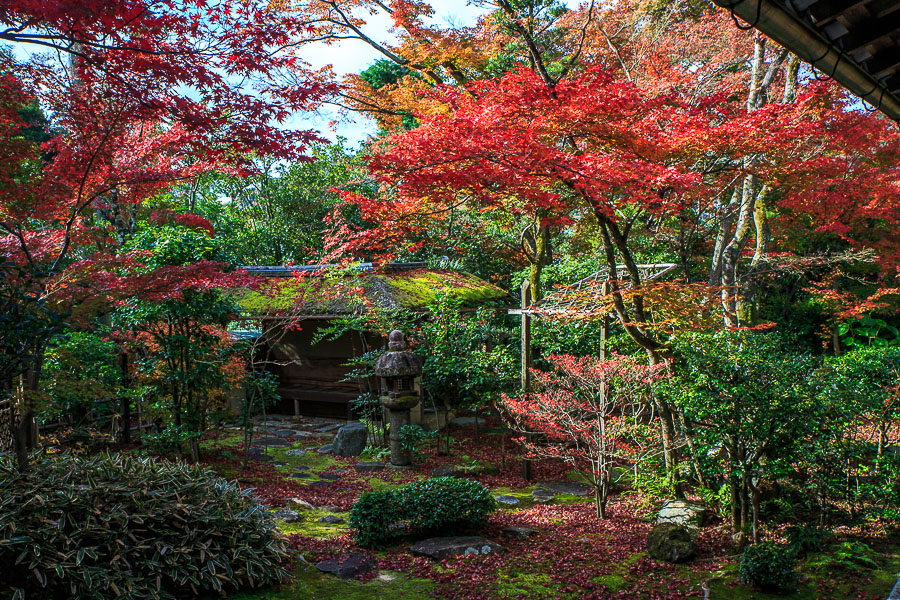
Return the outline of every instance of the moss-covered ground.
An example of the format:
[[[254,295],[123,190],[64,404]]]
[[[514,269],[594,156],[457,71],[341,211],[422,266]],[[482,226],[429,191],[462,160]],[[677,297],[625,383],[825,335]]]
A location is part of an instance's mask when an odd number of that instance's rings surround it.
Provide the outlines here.
[[[558,493],[548,505],[534,501],[531,492],[543,481],[581,481],[580,476],[561,464],[534,463],[535,481],[523,481],[519,463],[506,456],[504,465],[498,449],[498,437],[467,429],[453,431],[456,442],[452,456],[438,456],[430,449],[423,463],[412,470],[384,470],[358,473],[353,467],[357,460],[320,454],[314,450],[329,440],[318,438],[293,443],[292,447],[306,450],[305,454],[287,454],[288,448],[268,448],[269,461],[242,468],[239,432],[226,432],[203,443],[211,468],[254,489],[272,512],[285,506],[298,511],[299,522],[275,521],[298,557],[292,579],[280,586],[231,596],[243,600],[369,599],[416,600],[424,598],[493,599],[553,599],[612,598],[659,599],[703,598],[732,600],[785,598],[794,600],[885,599],[900,569],[900,542],[858,528],[838,533],[834,545],[849,535],[877,547],[875,563],[866,568],[850,568],[831,547],[802,559],[798,587],[788,594],[777,596],[757,591],[738,581],[738,559],[723,520],[715,521],[698,535],[699,556],[695,562],[684,565],[671,565],[653,560],[646,553],[646,535],[651,527],[649,512],[657,503],[635,494],[618,494],[611,499],[608,520],[596,521],[592,498]],[[510,495],[520,500],[516,505],[499,505],[483,534],[505,546],[503,555],[449,560],[439,564],[408,554],[408,541],[377,551],[357,548],[346,523],[331,524],[317,522],[322,516],[335,515],[347,521],[353,501],[365,491],[394,488],[429,476],[436,466],[462,467],[480,465],[471,476],[488,486],[494,495]],[[317,571],[313,563],[347,552],[369,551],[378,561],[378,570],[362,580],[341,580]],[[536,528],[538,535],[521,540],[504,538],[502,529],[513,525]],[[316,507],[310,511],[291,505],[290,498],[300,498]],[[476,474],[489,464],[501,467],[498,474]],[[292,478],[291,473],[304,473],[306,478]]]

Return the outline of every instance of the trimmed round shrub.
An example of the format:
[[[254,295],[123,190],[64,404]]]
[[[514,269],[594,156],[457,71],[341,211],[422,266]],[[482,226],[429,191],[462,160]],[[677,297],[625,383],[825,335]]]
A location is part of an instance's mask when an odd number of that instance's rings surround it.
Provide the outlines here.
[[[495,509],[495,502],[489,490],[482,484],[476,481],[451,477],[438,477],[412,483],[398,489],[370,492],[362,495],[354,505],[350,513],[349,524],[355,530],[357,543],[365,547],[380,546],[403,534],[451,533],[481,527],[486,524],[488,515]]]
[[[790,547],[769,542],[760,542],[747,547],[743,553],[740,565],[740,577],[743,582],[748,583],[764,591],[779,592],[787,591],[797,583],[796,556]]]
[[[246,491],[204,469],[180,463],[107,454],[89,457],[59,456],[36,460],[28,473],[18,473],[10,457],[0,455],[0,575],[0,596],[27,598],[133,599],[194,598],[202,594],[267,585],[284,580],[289,574],[283,566],[288,555],[267,511]]]

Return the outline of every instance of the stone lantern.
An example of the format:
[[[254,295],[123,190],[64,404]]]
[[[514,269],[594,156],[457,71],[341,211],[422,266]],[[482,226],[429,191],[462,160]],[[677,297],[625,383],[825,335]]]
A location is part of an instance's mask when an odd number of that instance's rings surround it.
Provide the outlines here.
[[[422,372],[423,359],[408,351],[403,333],[395,329],[389,336],[389,351],[378,358],[375,364],[375,375],[380,378],[381,390],[381,402],[388,412],[390,425],[389,434],[391,454],[391,464],[395,466],[406,466],[410,464],[410,455],[401,448],[400,431],[403,426],[410,424],[410,410],[420,403],[419,394],[414,381]]]

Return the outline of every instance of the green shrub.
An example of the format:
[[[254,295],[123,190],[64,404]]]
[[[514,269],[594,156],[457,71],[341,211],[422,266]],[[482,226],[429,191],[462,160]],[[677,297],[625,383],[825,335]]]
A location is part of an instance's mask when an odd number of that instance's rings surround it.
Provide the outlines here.
[[[352,507],[349,523],[356,533],[357,542],[362,546],[380,546],[404,533],[424,534],[482,527],[487,522],[487,516],[495,509],[495,502],[488,489],[477,481],[447,477],[439,477],[412,483],[399,489],[370,492],[362,495]]]
[[[399,522],[402,518],[403,513],[400,502],[395,490],[378,490],[362,494],[354,504],[349,516],[349,526],[356,531],[356,538],[359,545],[365,547],[377,546],[390,538],[391,526]]]
[[[268,514],[247,492],[201,468],[175,463],[107,454],[84,458],[66,455],[34,461],[32,471],[19,474],[9,456],[0,455],[0,574],[0,596],[27,598],[133,599],[194,598],[202,594],[272,584],[289,576],[283,565],[287,554]]]
[[[740,579],[765,591],[783,592],[796,584],[797,578],[795,553],[788,547],[769,542],[761,542],[747,547],[742,556],[740,566]]]
[[[450,477],[438,477],[412,483],[398,490],[406,515],[413,527],[424,533],[432,532],[448,528],[482,527],[486,524],[488,515],[495,509],[495,502],[489,490],[481,483],[473,480]]]

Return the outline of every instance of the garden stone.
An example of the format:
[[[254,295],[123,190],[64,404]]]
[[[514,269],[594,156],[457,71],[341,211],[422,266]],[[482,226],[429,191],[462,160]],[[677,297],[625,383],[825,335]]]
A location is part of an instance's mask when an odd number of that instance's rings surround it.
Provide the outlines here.
[[[543,488],[545,488],[557,493],[579,496],[588,496],[592,494],[593,488],[588,484],[576,482],[559,481],[555,482],[540,482],[539,485]]]
[[[654,559],[671,563],[684,563],[694,558],[697,552],[697,548],[692,539],[689,528],[672,523],[661,523],[654,526],[647,538],[648,554]]]
[[[304,472],[294,472],[290,474],[291,479],[292,478],[303,479],[309,478],[309,474]]]
[[[274,435],[282,437],[289,437],[293,436],[297,433],[295,430],[287,429],[279,429],[274,431]]]
[[[538,531],[536,529],[525,527],[508,527],[503,530],[503,535],[510,538],[519,539],[523,539],[537,535]]]
[[[333,445],[331,444],[327,444],[317,449],[318,454],[327,454],[332,453],[333,449]]]
[[[449,424],[452,427],[461,427],[474,426],[477,422],[484,423],[484,419],[476,419],[476,417],[458,417],[451,420]]]
[[[320,510],[327,512],[342,512],[341,508],[335,505],[326,505],[321,507],[320,506]]]
[[[306,454],[307,450],[297,448],[293,448],[288,450],[284,453],[287,455],[294,456],[300,456]]]
[[[356,422],[340,427],[333,441],[334,453],[339,456],[359,456],[365,448],[368,437],[368,431],[365,425],[359,422]]]
[[[471,466],[463,465],[444,465],[434,468],[431,473],[431,477],[443,477],[447,476],[458,477],[472,477],[486,475],[498,475],[500,472],[496,466],[489,463],[479,463]]]
[[[542,487],[538,487],[530,493],[536,502],[547,503],[551,502],[554,498],[555,494],[552,490]]]
[[[519,499],[513,496],[509,495],[501,495],[494,498],[498,503],[506,505],[518,505],[521,501]]]
[[[246,451],[250,454],[262,454],[266,453],[264,448],[255,447],[251,447]]]
[[[273,462],[272,465],[274,467],[280,467],[287,466],[287,463],[281,462]]]
[[[379,462],[359,462],[354,467],[357,472],[365,472],[380,471],[386,469],[386,464]]]
[[[266,437],[255,440],[253,443],[254,446],[263,447],[261,446],[278,447],[285,447],[291,445],[287,441],[279,437]]]
[[[684,500],[669,500],[663,505],[659,511],[657,519],[657,524],[668,523],[679,525],[694,529],[702,527],[705,522],[709,512],[708,508],[702,503]]]
[[[377,563],[374,557],[370,555],[362,553],[348,553],[329,560],[318,562],[315,567],[321,571],[335,575],[340,578],[353,578],[368,573],[376,568]]]
[[[479,555],[486,555],[504,552],[503,546],[479,536],[454,536],[431,538],[415,543],[410,549],[414,555],[426,556],[438,561],[450,558],[474,554]]]
[[[334,515],[325,515],[316,520],[320,523],[333,524],[340,524],[345,523],[345,520],[341,518]]]
[[[340,475],[339,475],[335,473],[323,473],[319,475],[320,479],[323,479],[333,481],[340,479]]]
[[[299,498],[293,497],[287,499],[286,502],[291,508],[298,509],[311,510],[315,510],[315,506],[308,502]]]
[[[313,487],[322,487],[326,486],[331,485],[334,483],[330,481],[324,481],[320,480],[318,481],[314,481],[310,483],[307,484],[308,486]]]
[[[272,517],[279,520],[282,520],[288,523],[291,523],[299,521],[299,514],[293,510],[285,509],[280,509],[272,514]]]
[[[266,462],[274,460],[272,457],[264,454],[251,454],[248,458],[255,461]]]
[[[341,423],[335,423],[329,424],[323,426],[316,429],[316,431],[322,433],[329,432],[333,431],[342,427]]]

